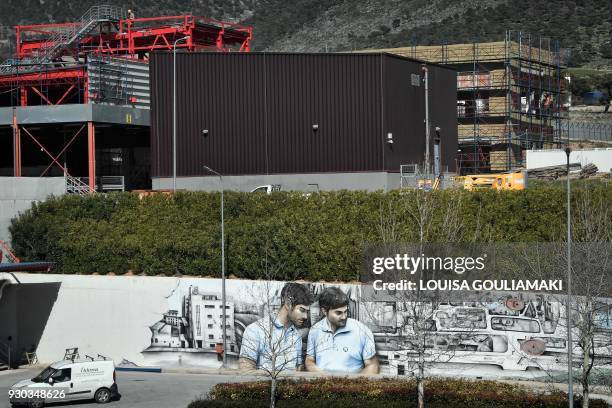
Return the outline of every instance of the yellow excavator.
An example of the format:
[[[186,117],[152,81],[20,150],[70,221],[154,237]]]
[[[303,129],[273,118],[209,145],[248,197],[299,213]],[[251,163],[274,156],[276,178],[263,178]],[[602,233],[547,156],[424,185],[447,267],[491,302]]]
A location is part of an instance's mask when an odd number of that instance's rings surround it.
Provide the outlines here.
[[[524,190],[527,186],[527,173],[523,170],[518,170],[516,171],[512,171],[500,173],[483,174],[469,175],[454,177],[454,180],[463,184],[464,189],[469,191],[484,190]]]

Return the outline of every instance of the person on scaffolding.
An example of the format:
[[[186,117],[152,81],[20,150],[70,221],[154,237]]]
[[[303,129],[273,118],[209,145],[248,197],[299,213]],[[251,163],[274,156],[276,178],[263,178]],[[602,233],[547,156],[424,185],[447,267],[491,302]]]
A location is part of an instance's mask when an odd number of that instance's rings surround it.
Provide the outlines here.
[[[130,9],[128,9],[127,14],[129,20],[134,20],[135,18],[135,16],[132,10]]]

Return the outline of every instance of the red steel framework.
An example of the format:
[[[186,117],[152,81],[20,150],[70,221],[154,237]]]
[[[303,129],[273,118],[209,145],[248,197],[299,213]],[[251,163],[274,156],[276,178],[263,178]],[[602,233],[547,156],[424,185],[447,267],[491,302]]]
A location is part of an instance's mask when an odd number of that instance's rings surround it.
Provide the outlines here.
[[[107,55],[124,55],[135,56],[139,53],[161,50],[172,50],[175,39],[188,36],[187,41],[176,44],[176,48],[186,48],[190,51],[203,50],[211,50],[223,52],[232,51],[238,45],[238,52],[249,52],[252,38],[252,27],[216,20],[201,16],[185,15],[129,19],[122,19],[115,23],[108,23],[107,27],[101,27],[100,32],[87,36],[81,40],[78,47],[79,55],[86,54]],[[78,23],[20,25],[15,27],[17,44],[16,49],[16,57],[20,59],[29,57],[50,46],[49,38],[59,30],[76,26]],[[35,39],[27,39],[32,36],[43,37]]]
[[[59,105],[78,94],[78,103],[88,103],[88,74],[86,64],[82,63],[89,56],[110,56],[147,61],[149,52],[163,50],[183,49],[188,51],[249,52],[252,38],[252,27],[230,23],[190,14],[183,15],[142,18],[122,18],[115,21],[101,21],[96,28],[65,49],[50,63],[39,65],[33,70],[27,68],[28,61],[56,45],[53,41],[62,30],[74,29],[81,23],[75,22],[52,24],[16,25],[16,59],[9,62],[17,68],[8,74],[0,75],[0,92],[18,94],[17,102],[11,101],[10,106]],[[88,183],[90,192],[95,192],[95,124],[91,122],[84,123],[62,148],[58,154],[49,151],[31,131],[19,124],[14,113],[12,122],[13,138],[14,176],[21,176],[22,137],[23,133],[52,160],[49,165],[42,173],[41,177],[54,165],[59,166],[68,177],[68,172],[60,163],[60,157],[87,127],[88,151]],[[72,57],[72,62],[67,62],[66,56]],[[176,41],[185,37],[185,41]]]

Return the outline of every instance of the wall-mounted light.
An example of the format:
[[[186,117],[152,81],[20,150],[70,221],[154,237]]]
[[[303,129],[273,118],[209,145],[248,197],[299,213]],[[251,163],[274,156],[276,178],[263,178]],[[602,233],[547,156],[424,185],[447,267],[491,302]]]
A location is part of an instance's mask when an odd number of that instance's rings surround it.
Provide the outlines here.
[[[313,132],[317,132],[319,129],[319,125],[317,124],[313,124],[312,126],[312,130]]]
[[[387,132],[387,137],[386,141],[388,144],[392,144],[394,143],[393,139],[393,135],[390,131],[388,134]]]
[[[436,137],[434,139],[434,144],[440,144],[441,139],[440,132],[441,128],[436,126],[435,129]]]
[[[205,137],[207,137],[209,133],[209,130],[207,129],[203,129],[202,131],[202,135]]]

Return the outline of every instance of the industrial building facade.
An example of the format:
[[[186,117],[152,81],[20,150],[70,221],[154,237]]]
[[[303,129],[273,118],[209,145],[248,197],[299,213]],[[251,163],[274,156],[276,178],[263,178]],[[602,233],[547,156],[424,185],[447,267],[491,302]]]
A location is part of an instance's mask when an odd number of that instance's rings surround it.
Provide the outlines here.
[[[207,166],[224,176],[225,188],[248,190],[263,184],[281,183],[284,189],[306,189],[309,184],[323,190],[347,188],[369,190],[399,188],[400,165],[424,163],[425,143],[425,100],[424,67],[428,72],[428,88],[431,156],[433,152],[435,128],[439,127],[442,166],[453,172],[457,148],[456,97],[456,72],[448,68],[387,54],[357,55],[353,54],[217,53],[182,53],[177,56],[177,187],[192,189],[217,189],[218,181],[202,167]],[[153,53],[150,66],[152,117],[151,153],[153,188],[168,188],[172,185],[173,141],[173,55],[164,53]]]
[[[92,6],[75,22],[15,26],[15,56],[0,65],[0,176],[31,177],[61,176],[65,178],[68,192],[85,194],[101,191],[150,188],[150,178],[149,53],[155,51],[181,49],[185,51],[210,50],[217,52],[249,52],[252,28],[189,14],[182,15],[135,18],[123,8],[111,5]]]

